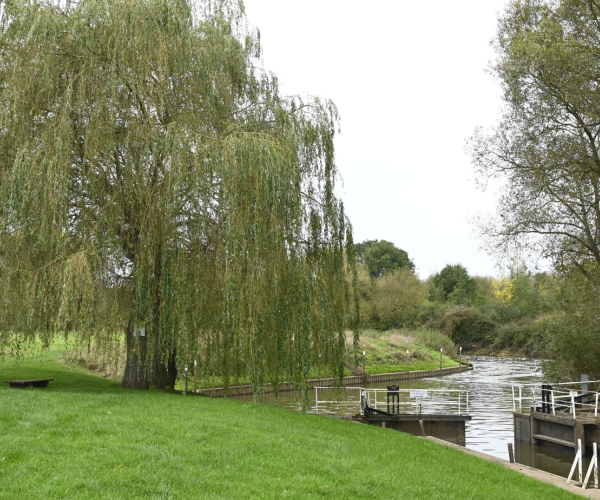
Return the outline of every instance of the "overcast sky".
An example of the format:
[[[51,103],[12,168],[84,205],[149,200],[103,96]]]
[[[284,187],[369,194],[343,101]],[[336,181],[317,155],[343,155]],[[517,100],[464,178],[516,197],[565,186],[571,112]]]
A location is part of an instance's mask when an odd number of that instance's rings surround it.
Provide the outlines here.
[[[334,101],[341,115],[341,133],[336,140],[337,163],[344,183],[337,188],[354,228],[355,242],[371,239],[387,239],[408,252],[422,278],[442,269],[447,263],[463,263],[471,274],[496,275],[495,261],[479,249],[479,242],[469,220],[479,212],[493,210],[496,192],[481,192],[476,189],[470,159],[464,152],[465,141],[478,125],[486,127],[494,124],[500,115],[501,93],[499,83],[484,70],[494,55],[489,43],[495,32],[498,13],[504,10],[506,0],[432,0],[425,2],[386,0],[371,3],[348,0],[245,0],[248,22],[261,31],[264,66],[279,76],[284,94],[319,95]]]

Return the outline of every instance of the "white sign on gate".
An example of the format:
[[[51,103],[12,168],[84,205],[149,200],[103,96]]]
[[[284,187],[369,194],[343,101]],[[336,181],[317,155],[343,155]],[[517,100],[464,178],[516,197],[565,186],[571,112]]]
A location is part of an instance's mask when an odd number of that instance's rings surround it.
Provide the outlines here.
[[[428,391],[426,390],[410,390],[410,397],[417,398],[424,398],[428,397]]]

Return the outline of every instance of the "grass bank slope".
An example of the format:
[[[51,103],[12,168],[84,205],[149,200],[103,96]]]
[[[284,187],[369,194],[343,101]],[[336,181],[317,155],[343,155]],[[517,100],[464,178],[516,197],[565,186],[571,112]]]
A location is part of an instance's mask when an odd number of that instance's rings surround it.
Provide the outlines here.
[[[59,364],[56,360],[57,353],[49,353],[16,366],[9,359],[0,365],[0,380],[42,378],[55,378],[48,389],[8,389],[3,383],[0,389],[0,499],[197,499],[328,498],[351,499],[451,499],[578,498],[569,493],[452,449],[394,431],[312,415],[302,414],[266,405],[244,403],[231,400],[175,395],[153,390],[143,392],[119,389],[117,383]]]
[[[459,365],[457,352],[451,340],[440,332],[425,330],[392,330],[386,331],[366,330],[361,332],[360,350],[366,352],[366,373],[371,374],[402,372],[406,371],[406,351],[409,350],[409,371],[426,370],[440,369],[440,348],[444,348],[443,363],[444,368]],[[353,353],[349,350],[347,357],[347,366],[355,374],[362,374],[362,356],[359,356],[358,363],[354,359]],[[351,337],[347,336],[347,344],[351,344]]]

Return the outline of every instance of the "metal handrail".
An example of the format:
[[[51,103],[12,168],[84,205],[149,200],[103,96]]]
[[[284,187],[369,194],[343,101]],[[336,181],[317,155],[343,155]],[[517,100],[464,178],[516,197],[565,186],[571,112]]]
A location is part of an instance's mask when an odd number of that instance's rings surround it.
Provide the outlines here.
[[[380,389],[364,389],[361,395],[365,394],[368,405],[376,409],[380,406],[388,406],[388,401],[380,401],[377,397],[378,394],[386,395],[389,393],[394,393],[400,396],[405,395],[405,399],[401,399],[396,403],[393,404],[397,406],[397,413],[422,414],[424,405],[428,409],[434,409],[436,412],[440,407],[447,408],[452,413],[456,412],[459,415],[469,415],[469,391],[465,390],[447,389],[398,389],[394,390]],[[428,395],[421,397],[417,395],[424,392]]]
[[[346,387],[346,391],[359,390],[359,400],[364,399],[369,407],[376,409],[383,407],[392,406],[397,414],[404,413],[419,414],[423,412],[423,408],[429,410],[437,411],[441,408],[447,408],[450,413],[456,413],[460,415],[469,415],[469,391],[464,390],[444,389],[399,389],[395,390],[354,387]],[[331,400],[319,400],[319,389],[332,391],[332,387],[314,387],[315,393],[315,404],[314,409],[317,414],[324,403],[331,403]],[[340,401],[335,404],[339,406],[356,407],[357,401]],[[393,393],[399,397],[392,403],[377,396],[386,396]],[[360,413],[364,415],[364,409],[361,404]]]
[[[566,410],[576,419],[578,408],[579,412],[587,410],[594,413],[594,417],[598,418],[598,405],[600,392],[591,390],[581,391],[581,385],[592,383],[597,381],[582,381],[577,382],[568,382],[551,385],[552,389],[548,388],[542,388],[540,384],[533,386],[530,384],[512,384],[513,411],[517,413],[517,404],[518,402],[519,413],[522,413],[523,403],[530,400],[533,410],[537,409],[539,400],[543,407],[545,402],[551,409],[553,416],[557,411]],[[523,388],[531,388],[531,397],[523,395]],[[567,386],[577,386],[577,389],[569,389],[561,387],[555,390],[554,385]],[[544,390],[550,396],[549,401],[544,401],[543,394]],[[580,395],[588,399],[588,401],[575,401]],[[536,388],[539,388],[539,395],[536,395]],[[515,392],[518,387],[518,396]],[[592,399],[591,403],[588,398]]]

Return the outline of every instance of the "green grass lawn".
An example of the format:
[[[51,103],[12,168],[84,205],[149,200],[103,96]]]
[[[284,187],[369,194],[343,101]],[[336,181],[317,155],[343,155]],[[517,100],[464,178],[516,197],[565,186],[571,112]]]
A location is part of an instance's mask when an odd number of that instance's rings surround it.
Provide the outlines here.
[[[144,391],[121,390],[116,383],[57,363],[57,352],[50,352],[17,366],[9,359],[0,364],[0,380],[40,378],[56,378],[47,389],[8,389],[4,383],[0,389],[0,499],[185,499],[208,498],[241,499],[281,498],[398,499],[498,499],[577,498],[571,494],[453,449],[398,432],[325,417],[298,413],[272,406],[195,396],[173,395],[156,390]]]

